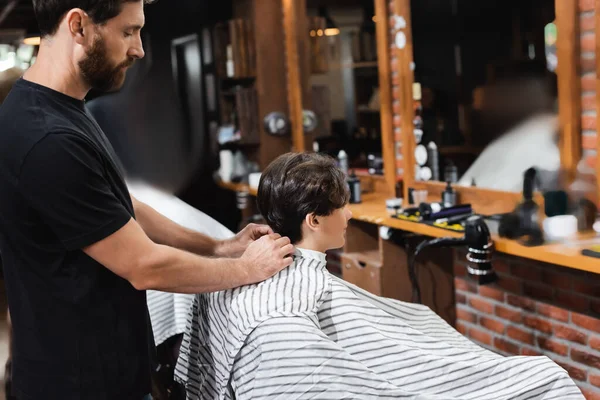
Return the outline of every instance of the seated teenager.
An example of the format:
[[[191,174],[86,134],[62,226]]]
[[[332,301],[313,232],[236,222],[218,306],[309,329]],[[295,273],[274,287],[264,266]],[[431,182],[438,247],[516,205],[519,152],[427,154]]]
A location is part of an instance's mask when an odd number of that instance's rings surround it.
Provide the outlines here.
[[[375,296],[335,277],[327,272],[325,251],[343,246],[346,227],[351,214],[347,208],[348,192],[344,176],[332,159],[321,155],[299,153],[280,156],[263,173],[258,192],[258,207],[273,230],[290,238],[296,247],[293,265],[262,283],[196,297],[176,369],[177,380],[184,384],[189,399],[380,399],[583,399],[582,394],[565,371],[546,357],[504,357],[473,344],[425,306]]]

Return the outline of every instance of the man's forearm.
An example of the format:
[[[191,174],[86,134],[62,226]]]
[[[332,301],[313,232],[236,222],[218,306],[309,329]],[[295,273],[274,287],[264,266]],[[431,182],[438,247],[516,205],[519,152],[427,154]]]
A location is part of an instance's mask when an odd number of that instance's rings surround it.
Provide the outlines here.
[[[176,248],[200,255],[207,256],[219,256],[221,242],[195,231],[186,228],[174,222],[158,212],[146,204],[132,197],[137,221],[149,238],[156,243]]]
[[[147,290],[155,290],[179,293],[197,293],[210,292],[229,289],[251,283],[248,279],[247,269],[240,259],[214,258],[206,258],[167,246],[156,244],[152,251],[141,260],[134,278],[135,285],[138,289]]]

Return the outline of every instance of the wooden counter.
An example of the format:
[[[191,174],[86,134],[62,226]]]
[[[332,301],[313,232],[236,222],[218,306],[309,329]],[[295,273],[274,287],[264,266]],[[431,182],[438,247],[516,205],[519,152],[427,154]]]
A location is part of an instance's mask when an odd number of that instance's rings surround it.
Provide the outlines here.
[[[237,183],[229,182],[217,181],[218,186],[222,187],[222,188],[237,192],[247,192],[252,195],[255,196],[257,195],[257,190],[244,183]]]
[[[539,261],[594,273],[600,274],[600,259],[581,255],[581,250],[591,244],[590,240],[596,236],[592,235],[583,235],[574,244],[562,243],[553,243],[540,246],[530,247],[522,246],[516,241],[492,235],[496,251],[515,256]],[[463,234],[437,228],[423,224],[405,221],[390,217],[387,213],[385,206],[386,197],[376,192],[362,195],[362,204],[351,204],[349,207],[353,215],[353,219],[379,225],[432,237],[439,237],[448,236],[461,237]],[[245,191],[256,196],[256,190],[251,188],[246,184],[241,184],[218,182],[221,187],[235,191]],[[588,241],[583,245],[581,241]],[[600,237],[597,242],[600,243]]]
[[[515,241],[493,235],[496,251],[516,256],[600,274],[600,259],[581,255],[580,250],[587,246],[577,243],[572,245],[564,243],[547,244],[542,246],[530,247],[523,246]],[[363,194],[362,204],[353,204],[349,206],[353,214],[353,219],[361,220],[379,225],[416,233],[432,237],[452,236],[461,238],[462,234],[429,226],[423,224],[400,220],[395,218],[389,217],[385,208],[385,198],[376,194]],[[581,236],[581,240],[592,239],[594,235]],[[600,243],[600,237],[597,242]]]

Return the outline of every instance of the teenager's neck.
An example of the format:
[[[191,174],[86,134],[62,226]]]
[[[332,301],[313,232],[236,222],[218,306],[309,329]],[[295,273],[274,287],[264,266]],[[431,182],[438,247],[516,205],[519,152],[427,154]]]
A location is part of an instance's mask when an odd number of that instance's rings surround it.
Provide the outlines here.
[[[67,49],[61,47],[61,42],[50,39],[44,39],[40,47],[36,62],[24,75],[24,79],[42,85],[76,99],[83,100],[91,88],[84,82],[77,67],[71,62],[68,56]]]
[[[319,252],[324,253],[326,252],[327,248],[321,244],[317,243],[318,242],[311,237],[307,237],[294,244],[295,247],[302,249],[311,250]]]

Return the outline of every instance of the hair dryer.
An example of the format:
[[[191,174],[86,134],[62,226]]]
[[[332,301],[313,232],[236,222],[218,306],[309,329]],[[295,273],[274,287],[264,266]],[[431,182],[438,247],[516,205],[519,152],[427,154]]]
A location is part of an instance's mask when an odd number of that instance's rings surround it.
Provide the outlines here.
[[[492,268],[491,261],[491,257],[494,247],[488,227],[481,216],[475,215],[470,217],[466,220],[464,237],[460,238],[453,238],[449,237],[439,238],[424,241],[419,244],[412,255],[409,259],[409,277],[413,288],[412,301],[421,303],[421,296],[417,273],[415,260],[419,253],[424,249],[430,247],[455,247],[466,246],[468,250],[466,258],[469,263],[467,267],[469,274],[476,276],[480,284],[487,284],[496,281],[497,277]]]

